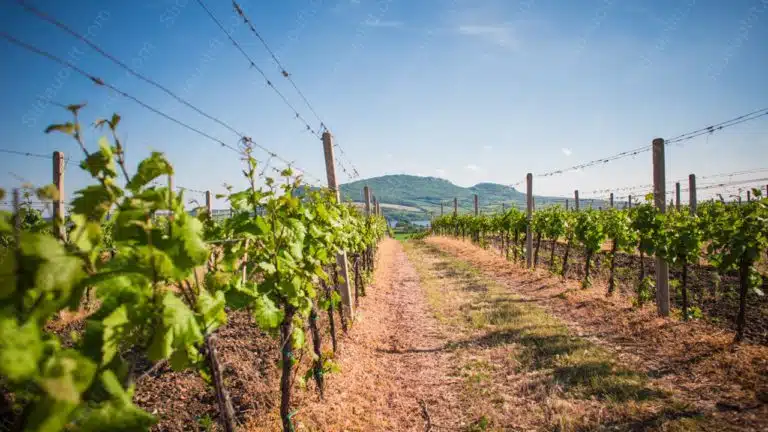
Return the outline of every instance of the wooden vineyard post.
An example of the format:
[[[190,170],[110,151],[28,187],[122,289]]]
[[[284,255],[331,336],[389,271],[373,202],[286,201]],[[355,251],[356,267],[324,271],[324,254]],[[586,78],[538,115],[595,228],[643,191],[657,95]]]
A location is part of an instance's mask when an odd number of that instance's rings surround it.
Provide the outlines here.
[[[526,177],[526,186],[527,216],[526,239],[526,251],[527,267],[531,268],[533,264],[533,242],[531,225],[532,219],[533,205],[532,182],[532,174],[528,173]]]
[[[53,153],[53,183],[56,188],[57,192],[56,198],[53,202],[53,215],[54,233],[57,238],[62,241],[65,240],[64,217],[64,211],[63,207],[64,199],[64,154],[58,150]]]
[[[575,211],[577,211],[578,212],[580,207],[579,198],[579,191],[577,190],[574,191],[574,195]]]
[[[567,198],[565,201],[565,210],[568,211],[569,209],[569,201]]]
[[[614,208],[614,194],[612,193],[610,193],[609,202],[610,208]]]
[[[444,204],[442,201],[440,204],[440,216],[442,217],[444,214]]]
[[[680,182],[676,182],[675,185],[675,208],[678,212],[680,210],[681,202],[681,187]]]
[[[333,192],[337,202],[339,202],[340,198],[336,176],[334,155],[332,137],[329,131],[325,131],[322,136],[328,186]],[[348,276],[348,265],[346,252],[342,251],[337,256],[337,265],[340,267],[341,275],[344,280],[344,282],[338,286],[341,296],[343,306],[346,313],[351,318],[354,313],[352,302],[352,296]],[[338,284],[338,280],[333,282]]]
[[[208,216],[208,217],[212,218],[212,196],[210,191],[206,191],[205,194],[205,201],[206,209]]]
[[[458,202],[457,198],[454,198],[454,216],[457,216],[458,212]]]
[[[661,138],[657,138],[652,141],[653,155],[654,197],[656,206],[661,213],[666,213],[665,166],[665,141]],[[656,295],[658,311],[661,316],[668,316],[670,311],[669,280],[669,270],[668,263],[661,258],[657,256],[656,261]]]
[[[478,195],[479,194],[474,194],[474,215],[477,216],[479,215]]]
[[[628,208],[631,209],[632,207],[632,195],[630,195],[632,194],[628,195],[628,201],[627,199]]]
[[[506,206],[504,202],[502,202],[501,205],[502,210],[502,214],[504,214],[506,211]]]
[[[751,191],[749,190],[747,190],[747,196],[746,194],[747,200],[747,202],[751,202]]]
[[[365,212],[366,216],[370,217],[371,215],[371,197],[370,190],[368,186],[364,186],[363,192],[364,196],[365,208]],[[374,211],[375,209],[375,202],[374,204]]]
[[[689,174],[689,203],[690,211],[691,215],[695,215],[697,211],[697,205],[696,182],[696,178],[694,174]]]

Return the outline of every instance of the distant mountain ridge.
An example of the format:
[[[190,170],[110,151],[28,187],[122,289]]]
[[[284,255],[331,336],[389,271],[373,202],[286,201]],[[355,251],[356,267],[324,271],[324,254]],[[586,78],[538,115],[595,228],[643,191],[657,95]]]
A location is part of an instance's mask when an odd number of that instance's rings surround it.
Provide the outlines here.
[[[435,177],[425,177],[400,174],[370,178],[340,185],[340,192],[343,199],[359,202],[363,202],[363,189],[367,184],[381,203],[416,208],[422,212],[421,217],[428,217],[429,212],[439,215],[441,202],[445,204],[444,212],[452,211],[453,199],[458,198],[460,210],[467,211],[473,209],[474,193],[479,195],[479,206],[484,212],[499,211],[503,205],[524,208],[526,198],[525,194],[512,187],[494,183],[480,183],[468,188],[456,185],[447,180]],[[415,213],[415,211],[405,211],[401,209],[388,208],[384,205],[383,210],[385,215],[404,216],[403,213]],[[554,199],[546,197],[535,197],[537,204],[544,204]],[[404,219],[412,219],[417,215],[412,215]]]

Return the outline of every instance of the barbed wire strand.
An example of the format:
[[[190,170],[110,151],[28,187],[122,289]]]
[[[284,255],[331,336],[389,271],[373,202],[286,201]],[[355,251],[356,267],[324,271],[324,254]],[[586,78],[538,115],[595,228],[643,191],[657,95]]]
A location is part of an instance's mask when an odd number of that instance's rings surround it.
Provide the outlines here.
[[[234,0],[232,0],[232,7],[254,35],[264,47],[267,51],[272,59],[280,70],[280,74],[288,81],[310,111],[315,117],[320,125],[320,134],[324,131],[328,131],[328,127],[309,100],[293,79],[292,75],[280,60],[256,27],[240,5]],[[348,156],[337,140],[334,140],[333,145],[339,152],[339,158],[337,158],[337,164],[341,169],[351,180],[361,176],[355,165]],[[351,174],[342,159],[351,167]]]
[[[101,48],[86,37],[55,18],[25,3],[19,1],[20,5],[29,12],[46,21],[60,28],[85,43],[101,55],[119,66],[135,77],[151,85],[165,93],[177,101],[210,120],[215,122],[236,135],[242,140],[247,140],[252,144],[265,152],[270,156],[288,163],[288,160],[284,158],[265,146],[255,141],[251,138],[224,121],[204,111],[178,95],[166,87],[154,80],[138,72],[123,62]],[[306,170],[301,170],[306,173]]]
[[[241,46],[232,36],[206,5],[202,0],[196,0],[210,18],[227,37],[230,41],[246,59],[251,67],[255,69],[262,77],[265,81],[268,87],[272,89],[281,99],[286,106],[293,112],[296,119],[303,123],[307,130],[320,139],[321,135],[312,128],[309,124],[293,105],[280,90],[275,87],[262,68],[260,68]]]
[[[665,145],[673,144],[692,139],[699,136],[716,132],[749,121],[768,115],[768,108],[764,108],[713,125],[702,128],[673,137],[665,141]],[[614,155],[593,160],[580,164],[569,167],[535,175],[535,177],[547,177],[578,170],[624,158],[637,155],[652,150],[652,145],[645,146],[621,152]]]

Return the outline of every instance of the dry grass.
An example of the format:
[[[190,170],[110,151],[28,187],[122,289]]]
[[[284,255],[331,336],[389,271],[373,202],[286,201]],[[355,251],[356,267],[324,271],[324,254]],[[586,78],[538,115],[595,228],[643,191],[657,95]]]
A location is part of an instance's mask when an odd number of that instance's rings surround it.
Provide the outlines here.
[[[543,271],[527,271],[491,253],[468,243],[446,238],[432,238],[427,240],[427,244],[453,257],[457,257],[482,271],[481,275],[491,280],[507,291],[517,293],[526,304],[534,304],[561,319],[573,334],[579,335],[613,355],[621,364],[650,377],[650,383],[707,416],[705,424],[717,424],[717,430],[764,430],[768,425],[768,408],[765,403],[768,393],[768,347],[750,344],[732,345],[733,334],[702,322],[681,322],[657,317],[653,307],[634,309],[627,299],[620,296],[605,298],[605,287],[597,285],[589,290],[579,290],[577,282],[565,282]],[[676,422],[686,426],[692,421],[680,419]]]
[[[540,308],[515,295],[467,264],[420,243],[407,243],[406,248],[420,275],[423,287],[436,316],[446,325],[455,326],[453,333],[461,336],[450,346],[458,354],[457,374],[464,379],[463,400],[470,403],[467,407],[474,416],[485,419],[487,430],[591,430],[615,426],[621,431],[641,426],[646,429],[697,430],[683,425],[701,425],[698,411],[674,400],[666,391],[653,385],[645,374],[633,370],[621,364],[614,355],[585,339],[571,334],[566,326]]]

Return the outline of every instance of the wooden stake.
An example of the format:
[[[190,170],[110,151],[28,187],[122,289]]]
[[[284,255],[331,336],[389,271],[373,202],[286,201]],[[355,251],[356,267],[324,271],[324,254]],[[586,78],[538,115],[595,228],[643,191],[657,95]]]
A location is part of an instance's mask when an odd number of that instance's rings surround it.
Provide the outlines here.
[[[371,215],[371,196],[369,187],[366,185],[363,189],[364,200],[365,204],[365,210],[366,216],[370,217]],[[374,204],[374,212],[375,210],[375,202]]]
[[[654,196],[656,206],[662,214],[666,212],[665,167],[665,141],[661,138],[657,138],[652,141],[653,152]],[[669,282],[669,269],[668,264],[662,258],[656,257],[656,292],[658,312],[662,316],[668,316],[670,311]]]
[[[579,195],[579,191],[577,190],[574,191],[575,207],[575,211],[577,211],[578,212],[580,208]]]
[[[527,201],[527,222],[528,220],[526,231],[526,249],[527,267],[531,268],[533,264],[533,242],[531,224],[532,220],[533,206],[532,179],[532,174],[528,173],[526,177],[527,189],[526,195]]]
[[[610,193],[610,197],[609,201],[610,205],[610,208],[614,208],[614,194],[612,193]]]
[[[216,346],[217,337],[214,333],[205,337],[205,344],[207,347],[208,360],[216,394],[216,399],[218,403],[218,408],[221,418],[220,423],[225,432],[234,432],[236,429],[236,421],[234,411],[229,394],[226,388]]]
[[[53,203],[53,214],[54,234],[59,240],[64,241],[66,237],[64,223],[64,209],[63,205],[65,197],[64,194],[64,154],[58,150],[53,153],[53,183],[57,190],[57,196]]]
[[[676,182],[675,185],[675,208],[678,212],[680,210],[681,200],[681,187],[680,182]]]
[[[697,211],[697,205],[696,182],[696,178],[694,174],[689,174],[689,200],[690,214],[695,215]]]
[[[454,216],[457,216],[458,212],[458,203],[457,198],[454,198]]]
[[[632,195],[630,195],[632,194],[628,195],[628,201],[627,199],[628,207],[628,208],[632,209]]]
[[[747,202],[751,202],[751,191],[749,190],[747,190]]]
[[[478,195],[476,194],[474,194],[474,212],[475,216],[478,216],[479,214]]]
[[[341,201],[336,176],[332,136],[329,131],[325,131],[322,136],[328,186],[333,192],[337,202]],[[341,297],[345,313],[351,318],[354,314],[351,290],[348,278],[348,263],[345,250],[337,255],[336,260],[341,272],[341,277],[345,280],[340,285],[337,280],[333,282],[337,284]]]
[[[444,204],[442,201],[440,204],[440,215],[443,216],[444,214]]]
[[[212,212],[212,195],[210,191],[206,191],[205,194],[205,200],[206,210],[208,214],[208,215],[211,219],[213,217]]]

